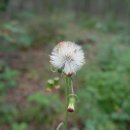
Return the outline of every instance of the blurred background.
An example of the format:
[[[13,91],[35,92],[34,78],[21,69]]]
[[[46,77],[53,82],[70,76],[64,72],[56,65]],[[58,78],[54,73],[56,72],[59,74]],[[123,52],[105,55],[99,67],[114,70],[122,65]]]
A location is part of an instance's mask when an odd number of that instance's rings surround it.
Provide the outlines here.
[[[86,56],[86,64],[77,74],[74,78],[74,89],[79,98],[75,113],[69,114],[69,130],[130,130],[130,0],[79,0],[17,0],[0,0],[0,130],[51,130],[55,129],[59,122],[63,120],[64,96],[64,92],[63,81],[60,82],[61,87],[59,89],[56,87],[48,88],[46,83],[49,78],[53,78],[59,76],[61,76],[50,71],[49,56],[52,49],[58,42],[65,40],[73,41],[84,47],[83,48]]]

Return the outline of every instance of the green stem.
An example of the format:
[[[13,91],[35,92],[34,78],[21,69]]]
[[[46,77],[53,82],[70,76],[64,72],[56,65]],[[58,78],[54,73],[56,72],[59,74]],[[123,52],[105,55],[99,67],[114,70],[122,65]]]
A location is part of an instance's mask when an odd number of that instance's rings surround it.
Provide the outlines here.
[[[65,117],[64,122],[64,130],[68,130],[68,122],[67,124],[68,120],[68,113],[67,109],[68,105],[68,96],[70,91],[71,79],[71,78],[66,76],[65,79],[66,77],[65,82],[65,101],[66,99],[65,104],[65,115],[64,119]]]

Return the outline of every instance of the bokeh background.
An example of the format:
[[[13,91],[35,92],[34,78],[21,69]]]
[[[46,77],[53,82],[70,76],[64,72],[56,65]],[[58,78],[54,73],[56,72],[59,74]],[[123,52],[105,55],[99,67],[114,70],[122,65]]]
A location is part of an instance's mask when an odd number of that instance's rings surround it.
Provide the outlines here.
[[[55,129],[59,122],[63,120],[64,98],[64,90],[63,81],[61,78],[59,90],[57,87],[47,89],[47,80],[61,75],[51,72],[49,61],[49,56],[52,49],[58,42],[65,40],[73,41],[84,47],[83,48],[86,56],[86,63],[82,69],[78,72],[74,78],[74,87],[75,91],[78,96],[78,101],[75,113],[69,114],[69,130],[130,130],[130,0],[52,0],[0,0],[0,130],[51,130]]]

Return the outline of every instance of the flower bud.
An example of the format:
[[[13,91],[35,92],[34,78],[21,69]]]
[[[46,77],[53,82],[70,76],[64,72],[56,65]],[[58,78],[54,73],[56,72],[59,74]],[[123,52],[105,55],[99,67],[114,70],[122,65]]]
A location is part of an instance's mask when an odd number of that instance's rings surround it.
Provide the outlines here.
[[[47,81],[48,88],[49,87],[55,86],[54,85],[54,80],[50,79]]]
[[[47,81],[47,90],[51,91],[51,90],[54,86],[54,80],[50,79]]]
[[[59,77],[55,77],[54,80],[54,84],[57,85],[59,84]]]
[[[76,99],[75,95],[70,95],[68,101],[68,106],[67,111],[70,112],[74,112],[75,111],[75,107]]]
[[[59,81],[59,77],[55,77],[54,80],[54,87],[55,89],[59,89],[60,88]]]

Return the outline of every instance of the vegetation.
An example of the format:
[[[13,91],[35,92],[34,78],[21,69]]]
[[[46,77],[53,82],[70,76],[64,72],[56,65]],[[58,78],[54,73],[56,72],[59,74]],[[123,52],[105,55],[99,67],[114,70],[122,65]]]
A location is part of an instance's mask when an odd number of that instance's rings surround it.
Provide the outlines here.
[[[123,1],[119,0],[117,5],[117,0],[104,1],[100,1],[100,5],[98,2],[87,0],[88,4],[86,6],[86,1],[84,0],[80,3],[71,1],[72,2],[63,1],[63,3],[58,2],[52,5],[50,0],[44,5],[45,9],[43,14],[41,7],[42,1],[38,0],[38,3],[31,0],[32,6],[24,6],[29,4],[24,3],[19,0],[17,4],[13,4],[15,0],[2,0],[0,3],[0,80],[0,130],[49,130],[57,127],[57,122],[59,122],[63,119],[62,114],[63,110],[62,105],[64,89],[62,86],[62,81],[60,82],[60,86],[51,86],[48,90],[47,81],[50,76],[53,80],[60,75],[50,73],[50,68],[48,56],[49,56],[52,46],[60,41],[65,40],[75,41],[82,46],[86,54],[86,64],[77,74],[74,84],[78,97],[78,101],[76,105],[76,110],[75,114],[70,114],[69,125],[70,130],[74,129],[78,130],[130,130],[130,95],[129,97],[130,89],[130,39],[130,34],[127,15],[129,11],[128,5],[129,1],[127,0]],[[63,12],[64,8],[67,12]],[[124,21],[120,20],[121,17]],[[87,14],[83,13],[87,11]],[[98,4],[93,4],[94,2]]]

